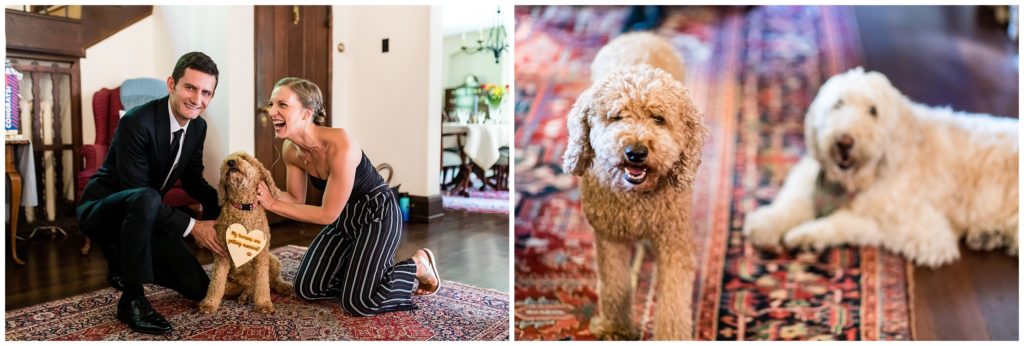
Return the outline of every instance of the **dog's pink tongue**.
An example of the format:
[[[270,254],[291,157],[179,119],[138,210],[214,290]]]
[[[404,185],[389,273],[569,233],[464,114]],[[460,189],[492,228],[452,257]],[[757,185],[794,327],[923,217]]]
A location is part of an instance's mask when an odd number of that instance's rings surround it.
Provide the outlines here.
[[[645,170],[642,168],[635,167],[631,167],[627,166],[628,167],[625,167],[628,173],[635,176],[644,173]]]

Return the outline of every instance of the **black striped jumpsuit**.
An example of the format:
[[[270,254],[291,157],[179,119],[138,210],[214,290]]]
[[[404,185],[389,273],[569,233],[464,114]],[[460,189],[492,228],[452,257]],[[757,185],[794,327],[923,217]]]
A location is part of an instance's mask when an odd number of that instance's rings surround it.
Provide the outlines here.
[[[341,306],[351,314],[357,316],[368,316],[384,312],[411,310],[417,308],[410,298],[416,282],[416,264],[411,258],[394,264],[393,259],[402,235],[402,216],[395,196],[364,153],[357,168],[351,194],[342,212],[334,222],[326,226],[316,237],[303,257],[295,279],[294,287],[299,298],[309,300],[340,299]],[[326,181],[310,176],[312,185],[323,192]]]

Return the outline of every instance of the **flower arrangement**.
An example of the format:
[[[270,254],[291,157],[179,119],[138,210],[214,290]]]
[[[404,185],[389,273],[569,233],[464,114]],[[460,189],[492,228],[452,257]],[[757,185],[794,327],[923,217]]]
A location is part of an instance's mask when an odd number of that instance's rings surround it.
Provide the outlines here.
[[[505,94],[508,87],[507,85],[503,87],[496,84],[484,84],[481,86],[481,90],[484,97],[490,108],[497,108],[500,104]]]

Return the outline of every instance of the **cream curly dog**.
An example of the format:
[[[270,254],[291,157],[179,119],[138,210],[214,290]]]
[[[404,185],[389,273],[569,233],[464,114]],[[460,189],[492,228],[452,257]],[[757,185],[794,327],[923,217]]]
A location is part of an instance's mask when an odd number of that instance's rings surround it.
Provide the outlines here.
[[[1002,246],[1015,256],[1018,246],[1018,120],[971,114],[913,103],[893,87],[884,75],[857,68],[829,79],[823,86],[808,111],[804,125],[808,154],[791,170],[774,202],[748,214],[743,231],[755,245],[770,245],[782,242],[789,247],[825,247],[843,244],[879,246],[902,255],[920,265],[937,267],[959,258],[958,239],[965,235],[969,248],[991,250]]]
[[[246,302],[251,298],[255,305],[256,312],[269,313],[274,311],[270,296],[270,290],[283,295],[291,295],[294,287],[282,279],[279,259],[274,255],[269,253],[270,234],[266,214],[262,206],[256,203],[257,184],[263,180],[274,191],[278,191],[270,173],[258,160],[244,152],[236,152],[226,157],[221,166],[218,194],[222,210],[215,226],[219,240],[226,243],[225,236],[228,226],[237,222],[249,230],[262,230],[266,236],[267,243],[257,256],[239,268],[235,268],[230,258],[215,257],[212,277],[206,298],[200,302],[199,308],[202,313],[211,313],[217,310],[224,295],[237,296],[240,302]]]
[[[564,158],[564,170],[581,177],[582,207],[588,220],[595,230],[599,285],[600,314],[591,321],[590,330],[601,339],[638,339],[639,331],[633,322],[631,301],[633,297],[629,262],[632,245],[638,240],[649,239],[658,262],[654,338],[666,340],[692,339],[692,288],[696,269],[695,246],[690,225],[691,185],[701,160],[700,154],[707,131],[688,91],[667,70],[681,70],[681,60],[662,56],[673,52],[659,49],[669,45],[652,34],[632,34],[619,37],[600,50],[592,66],[592,75],[600,77],[579,96],[567,119],[569,141]],[[655,51],[644,51],[645,46]],[[618,49],[627,46],[633,50]]]

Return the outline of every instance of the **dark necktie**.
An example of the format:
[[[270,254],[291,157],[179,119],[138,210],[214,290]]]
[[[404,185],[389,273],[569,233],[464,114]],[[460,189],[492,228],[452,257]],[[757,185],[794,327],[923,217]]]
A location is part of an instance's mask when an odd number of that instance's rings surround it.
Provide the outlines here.
[[[173,164],[179,150],[180,144],[180,140],[183,133],[183,129],[178,129],[180,130],[175,131],[173,135],[173,139],[170,145],[170,162]]]

